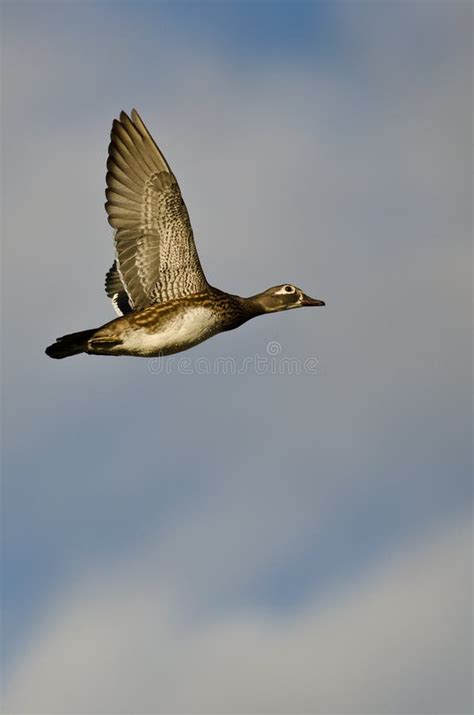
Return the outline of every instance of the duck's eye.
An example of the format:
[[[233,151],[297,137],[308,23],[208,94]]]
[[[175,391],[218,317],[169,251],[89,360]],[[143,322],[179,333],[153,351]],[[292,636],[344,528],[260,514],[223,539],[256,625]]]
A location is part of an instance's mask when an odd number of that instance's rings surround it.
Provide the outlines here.
[[[288,293],[293,293],[295,289],[294,288],[294,287],[290,285],[286,285],[284,288],[285,292]]]

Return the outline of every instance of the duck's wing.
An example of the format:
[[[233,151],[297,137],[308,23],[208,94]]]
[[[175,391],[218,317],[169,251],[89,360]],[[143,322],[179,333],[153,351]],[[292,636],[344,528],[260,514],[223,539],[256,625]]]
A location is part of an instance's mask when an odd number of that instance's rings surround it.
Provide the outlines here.
[[[130,118],[125,112],[121,112],[120,119],[113,122],[107,167],[106,209],[110,225],[115,229],[116,261],[119,275],[128,296],[131,310],[140,310],[153,303],[157,303],[203,291],[208,287],[195,246],[190,220],[177,181],[137,112],[132,110]]]
[[[121,279],[117,267],[116,261],[115,260],[112,266],[106,275],[105,284],[105,290],[107,295],[111,300],[117,315],[121,316],[133,311],[128,296]]]

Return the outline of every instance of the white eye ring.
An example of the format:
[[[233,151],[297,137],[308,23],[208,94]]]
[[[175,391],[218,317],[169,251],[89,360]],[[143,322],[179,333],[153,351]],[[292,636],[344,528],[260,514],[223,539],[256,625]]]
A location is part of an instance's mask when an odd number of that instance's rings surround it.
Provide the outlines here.
[[[280,288],[276,291],[275,291],[274,295],[284,295],[282,294],[288,295],[297,293],[296,292],[296,287],[290,284],[286,284],[279,287]]]

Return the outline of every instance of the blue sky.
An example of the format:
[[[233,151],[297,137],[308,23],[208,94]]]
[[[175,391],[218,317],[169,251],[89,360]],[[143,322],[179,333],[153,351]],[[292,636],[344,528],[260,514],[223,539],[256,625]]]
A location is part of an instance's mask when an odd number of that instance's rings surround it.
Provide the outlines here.
[[[5,708],[12,713],[105,713],[158,712],[467,713],[471,707],[471,311],[471,6],[467,3],[154,2],[22,3],[3,3],[3,66],[4,341],[3,565]],[[114,316],[101,288],[114,251],[103,208],[106,151],[112,118],[134,106],[138,108],[177,176],[190,213],[203,266],[211,284],[245,296],[286,280],[327,301],[327,309],[268,316],[190,350],[191,374],[181,374],[170,358],[168,372],[156,374],[146,360],[80,357],[56,364],[42,352],[57,335],[101,324]],[[267,356],[269,342],[279,343],[282,357],[317,360],[317,374],[199,374],[196,361]]]

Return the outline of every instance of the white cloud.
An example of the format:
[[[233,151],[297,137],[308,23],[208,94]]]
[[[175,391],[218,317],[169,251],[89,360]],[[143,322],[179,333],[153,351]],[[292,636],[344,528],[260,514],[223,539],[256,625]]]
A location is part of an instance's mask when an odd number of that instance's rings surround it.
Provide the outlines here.
[[[158,572],[149,571],[148,564],[133,562],[79,581],[72,591],[50,605],[50,612],[30,642],[7,695],[6,710],[12,713],[252,713],[331,713],[464,714],[470,711],[472,652],[471,633],[464,617],[471,607],[471,583],[468,575],[472,552],[470,520],[461,519],[414,543],[407,543],[371,573],[361,573],[351,587],[322,600],[311,596],[303,609],[282,616],[254,610],[213,615],[194,621],[185,605],[189,597],[185,590],[171,593]]]
[[[64,550],[59,598],[23,648],[8,700],[13,712],[219,711],[410,712],[461,712],[468,701],[467,579],[469,546],[466,526],[436,536],[359,580],[324,608],[315,592],[303,611],[282,621],[263,608],[240,614],[228,604],[276,563],[290,562],[307,540],[317,550],[339,539],[365,499],[374,522],[391,514],[384,501],[396,497],[404,532],[419,533],[451,507],[461,480],[444,466],[462,459],[468,388],[469,212],[469,94],[460,25],[427,24],[422,51],[427,58],[447,47],[435,66],[425,65],[419,82],[417,28],[408,43],[396,44],[407,17],[396,28],[379,14],[376,31],[351,32],[363,44],[366,63],[357,78],[340,65],[322,69],[283,61],[242,74],[207,46],[184,46],[169,32],[165,45],[141,36],[139,53],[115,42],[116,17],[103,35],[100,23],[81,42],[54,29],[54,52],[43,27],[12,35],[5,200],[9,345],[10,445],[36,466],[16,484],[15,534],[29,558],[51,543]],[[82,359],[59,365],[43,357],[43,346],[57,335],[114,317],[102,293],[103,274],[112,258],[111,234],[102,209],[107,135],[113,115],[136,104],[165,151],[181,183],[209,279],[220,287],[245,294],[287,279],[328,301],[328,310],[263,319],[197,348],[202,355],[255,353],[276,337],[291,356],[317,353],[321,373],[314,379],[211,380],[149,375],[143,362]],[[113,532],[112,511],[118,523],[135,516],[141,558],[128,560],[116,552],[117,567],[98,576],[81,578],[68,596],[61,590],[72,567],[82,573]],[[178,515],[160,508],[175,477],[188,497]],[[151,496],[157,502],[155,515],[140,529]]]

